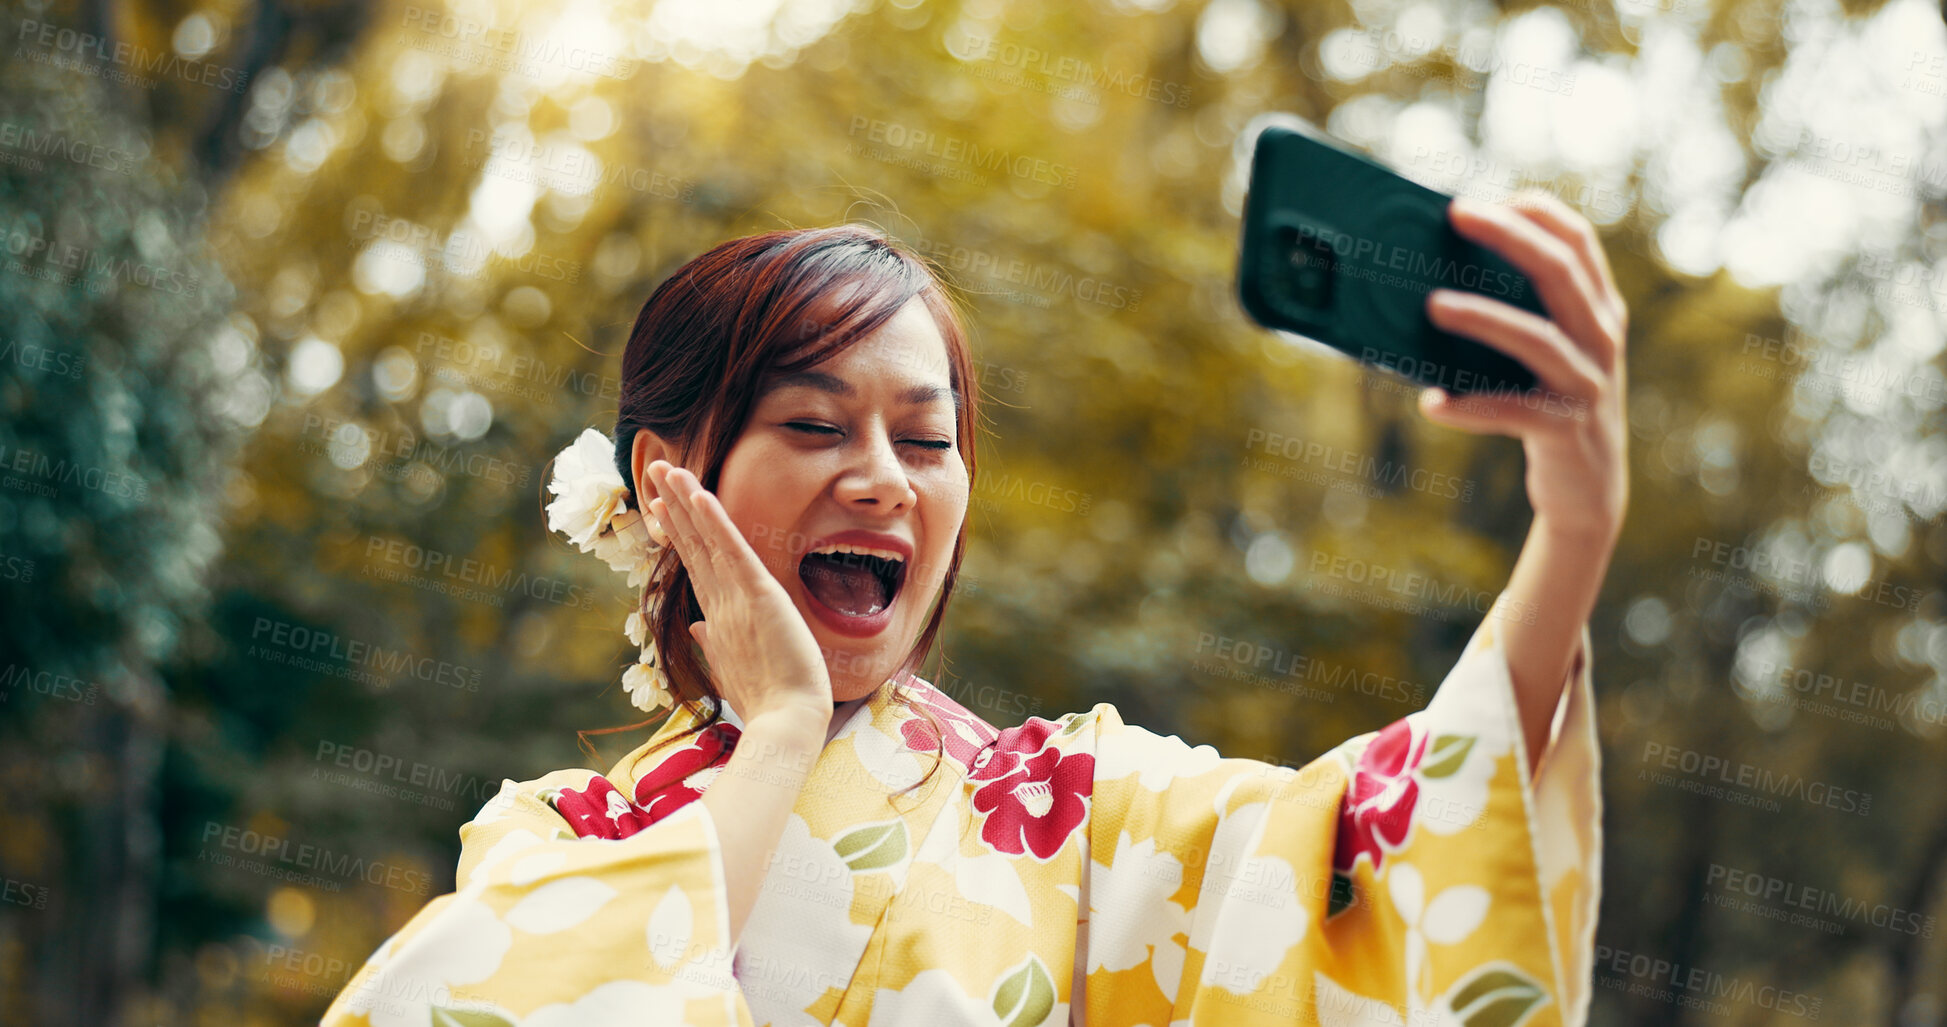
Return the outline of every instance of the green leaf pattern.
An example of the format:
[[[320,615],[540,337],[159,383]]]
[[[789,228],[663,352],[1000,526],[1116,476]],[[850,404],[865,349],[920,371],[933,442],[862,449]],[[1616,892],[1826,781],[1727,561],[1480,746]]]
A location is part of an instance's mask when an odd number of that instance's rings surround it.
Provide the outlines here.
[[[992,1009],[1005,1027],[1036,1027],[1044,1022],[1055,1005],[1056,995],[1053,980],[1037,956],[1030,955],[1017,969],[1013,969],[999,981],[992,1002]]]
[[[834,842],[834,849],[854,873],[880,870],[896,865],[906,856],[908,849],[907,827],[903,820],[895,819],[858,828],[844,834]]]

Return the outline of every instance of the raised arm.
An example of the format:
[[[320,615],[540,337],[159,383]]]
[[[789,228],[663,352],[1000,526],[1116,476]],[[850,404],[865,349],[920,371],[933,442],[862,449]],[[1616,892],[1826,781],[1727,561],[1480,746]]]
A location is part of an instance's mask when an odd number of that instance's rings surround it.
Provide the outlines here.
[[[1582,627],[1589,619],[1613,551],[1614,535],[1588,535],[1559,530],[1538,520],[1530,528],[1509,583],[1489,616],[1498,617],[1499,630],[1505,632],[1509,666],[1531,774],[1536,767],[1548,740],[1552,721],[1576,658]]]
[[[1481,294],[1438,289],[1429,294],[1428,314],[1437,326],[1502,350],[1534,371],[1541,384],[1525,396],[1451,397],[1438,388],[1423,391],[1420,408],[1431,421],[1469,431],[1521,438],[1527,463],[1526,486],[1535,516],[1508,586],[1488,616],[1500,618],[1530,763],[1539,761],[1583,625],[1591,613],[1622,524],[1628,501],[1625,347],[1629,315],[1595,230],[1577,211],[1549,193],[1523,191],[1502,205],[1455,199],[1449,212],[1457,232],[1505,257],[1533,281],[1550,316],[1544,318]]]

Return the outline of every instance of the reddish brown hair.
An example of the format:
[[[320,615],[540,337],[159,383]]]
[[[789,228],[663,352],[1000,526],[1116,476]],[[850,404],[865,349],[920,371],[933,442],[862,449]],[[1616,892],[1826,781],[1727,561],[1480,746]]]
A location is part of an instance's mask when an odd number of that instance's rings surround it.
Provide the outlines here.
[[[841,353],[877,330],[916,296],[925,303],[946,345],[950,385],[958,396],[958,446],[971,484],[975,475],[978,392],[963,316],[930,266],[874,228],[850,224],[835,227],[773,231],[723,242],[677,269],[653,291],[635,320],[622,360],[619,412],[614,432],[616,465],[624,482],[633,490],[632,453],[636,434],[645,428],[673,444],[705,488],[715,492],[723,464],[747,425],[762,383],[770,376],[804,370]],[[677,700],[705,719],[664,745],[719,723],[723,700],[704,669],[687,627],[704,616],[687,573],[672,547],[665,549],[639,604],[646,616],[651,587],[665,593],[648,627]],[[937,601],[924,630],[892,679],[902,683],[923,665],[936,642],[963,555],[967,529],[964,517]],[[921,709],[942,745],[936,752],[936,771],[946,730]],[[629,508],[641,509],[632,493]]]

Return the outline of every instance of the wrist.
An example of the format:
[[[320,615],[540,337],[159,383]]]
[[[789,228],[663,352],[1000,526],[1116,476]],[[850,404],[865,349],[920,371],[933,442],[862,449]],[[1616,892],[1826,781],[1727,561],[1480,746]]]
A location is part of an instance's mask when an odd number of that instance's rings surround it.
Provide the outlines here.
[[[1537,514],[1531,525],[1531,533],[1559,541],[1579,545],[1611,546],[1620,535],[1621,519],[1600,517],[1578,522],[1563,522]]]
[[[809,707],[792,706],[771,708],[755,714],[746,720],[742,735],[746,738],[754,734],[766,741],[781,747],[821,749],[830,721],[830,713]]]

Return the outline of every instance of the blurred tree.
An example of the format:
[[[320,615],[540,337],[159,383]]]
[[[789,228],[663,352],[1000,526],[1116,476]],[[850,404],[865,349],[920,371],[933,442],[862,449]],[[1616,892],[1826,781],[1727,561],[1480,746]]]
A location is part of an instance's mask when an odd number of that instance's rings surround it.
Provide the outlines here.
[[[119,999],[142,992],[152,968],[162,832],[158,776],[172,711],[158,668],[179,657],[185,632],[205,609],[207,570],[221,548],[219,501],[240,438],[218,414],[226,379],[207,341],[235,298],[228,280],[200,244],[209,193],[152,158],[146,129],[117,109],[95,80],[26,59],[0,62],[0,123],[9,153],[0,167],[0,223],[6,242],[0,278],[0,475],[0,588],[6,614],[0,621],[0,777],[7,794],[0,834],[0,867],[12,896],[0,908],[0,962],[10,986],[0,992],[0,1019],[10,1023],[111,1023],[120,1019]],[[3,21],[10,40],[20,36],[11,10]]]
[[[224,501],[228,525],[214,611],[170,673],[172,746],[164,763],[156,1019],[302,1022],[329,1000],[330,976],[266,973],[265,945],[297,947],[356,965],[425,898],[352,880],[341,890],[289,885],[212,866],[207,830],[240,827],[423,870],[448,887],[459,826],[497,782],[581,762],[573,729],[624,722],[620,581],[547,535],[538,511],[544,460],[584,426],[612,424],[617,357],[636,308],[669,270],[725,237],[777,227],[870,218],[936,261],[971,300],[988,413],[966,573],[934,681],[998,724],[1114,701],[1131,722],[1241,755],[1295,763],[1422,704],[1478,617],[1463,607],[1420,618],[1315,589],[1317,560],[1359,559],[1487,593],[1501,586],[1528,521],[1518,445],[1422,426],[1409,391],[1249,326],[1233,298],[1242,127],[1267,108],[1300,113],[1438,188],[1491,195],[1533,182],[1572,199],[1597,223],[1630,305],[1634,508],[1593,629],[1608,777],[1606,947],[1820,997],[1828,1020],[1938,1025],[1947,979],[1941,939],[1859,925],[1827,935],[1715,906],[1726,865],[1936,917],[1944,914],[1940,779],[1947,647],[1939,590],[1947,549],[1938,495],[1891,499],[1854,470],[1939,481],[1940,404],[1852,385],[1767,353],[1766,339],[1874,356],[1939,382],[1937,298],[1884,288],[1941,258],[1941,180],[1918,159],[1889,180],[1839,185],[1829,122],[1808,122],[1834,37],[1912,40],[1922,58],[1941,49],[1907,4],[1511,5],[888,2],[791,9],[733,40],[691,39],[674,16],[574,7],[85,8],[94,27],[152,50],[185,46],[248,83],[231,94],[165,79],[143,93],[157,153],[220,185],[210,234],[242,298],[210,338],[219,414],[252,440],[240,472],[219,486],[187,473],[188,495]],[[1839,192],[1794,193],[1885,229],[1787,286],[1755,285],[1697,244],[1809,172]],[[1648,779],[1653,744],[1873,795],[1866,817],[1788,798],[1775,813]],[[1411,686],[1391,695],[1297,690],[1315,683],[1218,659],[1209,637]],[[1878,725],[1834,717],[1774,673],[1781,666],[1868,684],[1898,709]],[[1554,39],[1580,98],[1630,96],[1600,118],[1532,105],[1569,95],[1495,48]],[[405,799],[335,765],[341,752],[409,760],[457,783]],[[1599,1024],[1718,1022],[1714,1014],[1623,990],[1598,990]],[[1940,120],[1911,87],[1867,124],[1920,126],[1894,153],[1940,154]],[[1451,476],[1465,499],[1337,470],[1339,457]],[[1564,160],[1549,134],[1631,140],[1605,167]],[[18,373],[11,402],[47,417],[67,385]],[[1720,545],[1814,573],[1721,572]],[[52,851],[63,825],[0,841],[10,860]],[[1288,460],[1261,445],[1270,434],[1327,447],[1335,461]],[[612,61],[571,66],[550,40],[600,40]],[[1861,598],[1862,579],[1930,597],[1914,608]],[[51,763],[7,749],[15,777]],[[80,653],[54,629],[20,637]],[[480,587],[518,572],[541,589]],[[37,751],[60,736],[30,719]],[[56,189],[15,166],[8,182]]]

